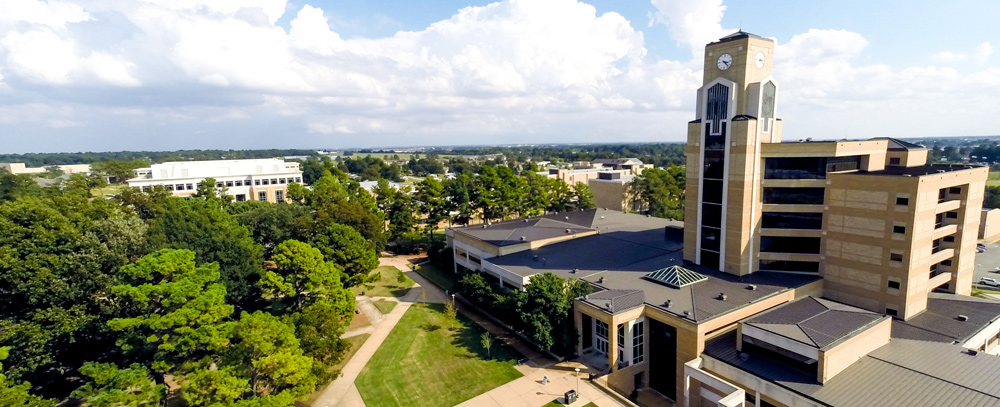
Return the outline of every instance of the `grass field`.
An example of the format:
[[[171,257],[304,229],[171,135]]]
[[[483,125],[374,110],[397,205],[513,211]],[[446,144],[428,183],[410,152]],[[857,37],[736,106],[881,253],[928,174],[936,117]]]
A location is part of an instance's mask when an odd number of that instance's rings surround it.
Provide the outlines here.
[[[361,295],[362,293],[370,297],[401,297],[416,283],[395,267],[387,266],[377,268],[370,273],[374,274],[377,273],[381,276],[378,282],[370,284],[364,284],[353,287],[355,295]]]
[[[364,368],[355,382],[367,406],[446,407],[455,405],[522,376],[514,367],[517,359],[521,357],[517,352],[495,342],[491,349],[494,360],[486,360],[486,352],[480,344],[481,327],[460,315],[457,322],[448,322],[443,314],[443,306],[439,304],[413,304]]]
[[[431,263],[426,263],[416,268],[416,272],[436,285],[450,292],[454,291],[454,287],[456,282],[452,273],[445,272],[439,269]]]
[[[1000,172],[992,172],[992,170],[989,174],[987,182],[987,186],[1000,186]]]
[[[106,185],[99,187],[93,188],[91,191],[91,196],[99,198],[103,198],[109,195],[116,195],[122,191],[128,185],[120,184],[114,184],[112,185]]]
[[[379,310],[382,314],[387,314],[391,312],[398,304],[398,303],[394,301],[382,300],[378,300],[373,303]]]

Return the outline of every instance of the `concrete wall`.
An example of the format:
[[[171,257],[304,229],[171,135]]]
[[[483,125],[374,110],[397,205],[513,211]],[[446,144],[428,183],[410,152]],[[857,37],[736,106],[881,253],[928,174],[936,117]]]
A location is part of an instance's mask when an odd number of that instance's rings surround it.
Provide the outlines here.
[[[872,351],[889,343],[891,330],[892,318],[885,318],[877,325],[859,334],[828,350],[822,352],[819,362],[818,381],[823,384]]]
[[[1000,235],[1000,209],[983,209],[980,218],[980,227],[978,233],[978,239],[984,239],[993,238]]]

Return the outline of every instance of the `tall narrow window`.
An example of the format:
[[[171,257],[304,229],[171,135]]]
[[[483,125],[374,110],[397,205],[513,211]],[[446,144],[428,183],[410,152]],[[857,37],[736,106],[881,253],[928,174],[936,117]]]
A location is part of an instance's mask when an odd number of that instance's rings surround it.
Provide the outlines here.
[[[774,117],[776,87],[773,82],[769,81],[763,85],[763,95],[761,117],[763,124],[763,133],[769,133]]]
[[[276,190],[275,193],[275,199],[277,203],[284,203],[283,190]]]
[[[721,121],[728,119],[729,88],[723,84],[719,83],[708,89],[707,94],[707,101],[706,118],[711,127],[710,133],[715,135],[722,134]]]
[[[258,194],[258,200],[261,201],[267,201],[267,195],[266,191],[259,191]]]
[[[643,321],[634,323],[632,333],[632,363],[635,364],[642,362],[644,359],[644,351],[643,342],[644,338],[643,329]]]

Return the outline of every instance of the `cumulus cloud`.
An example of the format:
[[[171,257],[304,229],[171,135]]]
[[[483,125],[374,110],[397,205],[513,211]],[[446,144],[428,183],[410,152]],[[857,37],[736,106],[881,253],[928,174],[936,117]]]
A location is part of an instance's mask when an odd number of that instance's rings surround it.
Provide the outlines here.
[[[682,141],[686,122],[693,117],[694,90],[701,84],[701,55],[705,44],[735,30],[722,27],[722,1],[652,0],[651,24],[663,24],[677,43],[690,49],[692,54],[675,60],[657,60],[647,55],[644,35],[619,13],[598,14],[594,7],[578,0],[505,0],[483,6],[464,8],[426,27],[381,38],[345,38],[332,26],[326,10],[311,5],[293,8],[284,0],[217,1],[213,0],[0,0],[0,94],[0,133],[10,134],[13,129],[42,136],[13,139],[24,149],[54,148],[31,141],[58,136],[66,149],[172,148],[450,144],[615,141]],[[775,76],[782,82],[782,114],[820,120],[827,114],[865,116],[874,106],[900,113],[946,107],[976,82],[980,99],[995,95],[1000,76],[995,69],[969,73],[942,66],[892,68],[882,64],[858,64],[869,42],[859,33],[840,30],[810,30],[778,44]],[[989,58],[993,47],[984,42],[975,51],[976,58]],[[276,23],[281,19],[290,21],[287,30]],[[133,137],[152,132],[161,137]]]

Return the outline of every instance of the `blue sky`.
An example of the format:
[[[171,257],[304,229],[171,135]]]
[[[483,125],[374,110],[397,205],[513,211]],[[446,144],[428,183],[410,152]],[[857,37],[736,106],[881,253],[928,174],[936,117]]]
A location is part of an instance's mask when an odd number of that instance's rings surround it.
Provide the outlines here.
[[[92,151],[154,149],[310,147],[321,148],[430,145],[584,142],[681,141],[694,109],[694,93],[701,79],[700,53],[705,43],[743,26],[744,30],[777,39],[775,76],[780,83],[779,115],[785,121],[785,139],[984,135],[1000,133],[1000,61],[993,49],[1000,45],[994,20],[1000,13],[1000,1],[839,1],[835,2],[683,0],[620,1],[602,0],[407,1],[197,0],[4,0],[0,2],[0,152]],[[977,114],[965,120],[971,106]]]

